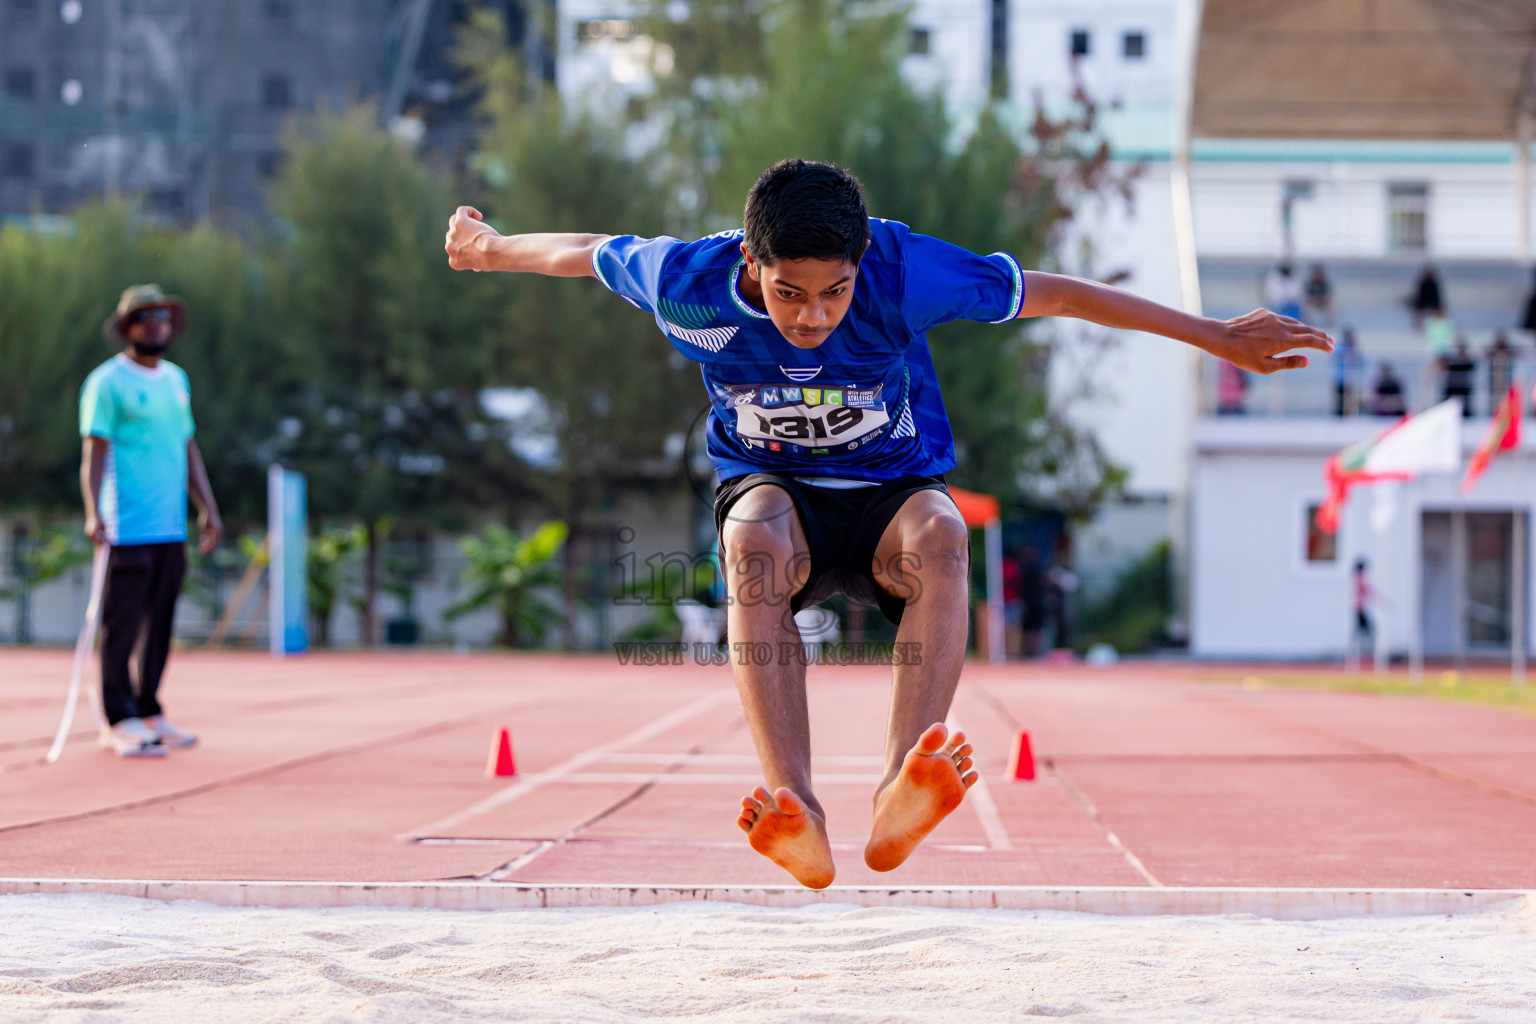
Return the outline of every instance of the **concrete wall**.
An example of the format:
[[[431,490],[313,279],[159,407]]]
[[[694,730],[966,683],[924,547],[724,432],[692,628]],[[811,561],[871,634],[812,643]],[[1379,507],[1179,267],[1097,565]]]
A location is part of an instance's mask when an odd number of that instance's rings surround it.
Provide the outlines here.
[[[454,537],[440,537],[433,541],[428,570],[415,591],[415,610],[425,644],[484,646],[495,642],[500,624],[493,610],[475,611],[449,623],[441,613],[464,596],[466,589],[459,576],[464,564]],[[626,526],[634,535],[627,543],[613,542],[614,558],[633,551],[643,574],[645,558],[653,554],[695,553],[698,543],[689,536],[696,502],[692,495],[630,496],[609,513],[612,532]],[[81,566],[33,591],[31,598],[31,627],[34,643],[73,644],[81,626],[89,594],[89,566]],[[647,622],[656,612],[651,606],[615,606],[599,597],[578,613],[578,640],[584,647],[598,644],[605,633],[609,640]],[[176,635],[192,645],[204,642],[214,624],[207,609],[195,599],[193,586],[188,584],[178,605]],[[232,642],[266,644],[264,584],[254,592],[231,633]],[[332,646],[356,646],[361,640],[361,620],[351,605],[341,605],[334,611],[331,626]],[[16,606],[14,601],[0,601],[0,641],[10,642],[16,635]],[[10,529],[0,530],[0,587],[10,587]],[[396,596],[380,592],[378,612],[380,624],[402,615],[404,606]],[[226,578],[221,588],[221,600],[226,604],[239,579]],[[605,549],[592,569],[613,568]],[[595,548],[607,545],[604,533]],[[522,526],[529,529],[537,523],[532,519]],[[549,640],[558,644],[558,633]]]
[[[1278,256],[1284,248],[1279,210],[1286,181],[1311,181],[1313,196],[1293,203],[1295,251],[1303,257],[1380,257],[1392,254],[1389,244],[1388,188],[1392,183],[1411,182],[1428,185],[1427,257],[1514,258],[1518,250],[1515,171],[1512,147],[1401,145],[1371,147],[1370,152],[1345,144],[1311,147],[1330,156],[1312,160],[1296,157],[1299,147],[1277,142],[1262,149],[1243,146],[1195,160],[1191,174],[1197,249],[1203,257],[1238,256]]]
[[[1305,558],[1307,506],[1324,498],[1322,467],[1327,455],[1378,431],[1381,425],[1367,421],[1303,420],[1246,421],[1202,420],[1198,426],[1192,509],[1191,569],[1192,651],[1204,657],[1342,658],[1350,632],[1353,601],[1350,567],[1359,556],[1369,560],[1372,582],[1393,604],[1377,611],[1394,654],[1405,653],[1420,622],[1420,514],[1423,509],[1536,510],[1536,444],[1528,437],[1523,448],[1498,459],[1469,499],[1458,495],[1459,476],[1438,475],[1401,486],[1398,512],[1389,531],[1379,538],[1368,527],[1374,489],[1359,489],[1349,498],[1340,534],[1336,562],[1310,565]],[[1467,425],[1463,447],[1470,453],[1482,426]],[[1531,620],[1532,600],[1527,597],[1527,617]]]

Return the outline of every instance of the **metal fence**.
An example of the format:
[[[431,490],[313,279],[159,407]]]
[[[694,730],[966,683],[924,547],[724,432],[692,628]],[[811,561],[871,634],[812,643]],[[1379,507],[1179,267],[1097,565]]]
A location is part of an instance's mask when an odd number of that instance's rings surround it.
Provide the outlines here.
[[[1245,373],[1211,356],[1201,357],[1201,410],[1202,414],[1265,417],[1395,416],[1420,411],[1460,391],[1459,384],[1467,384],[1469,416],[1484,418],[1490,416],[1512,381],[1521,384],[1523,413],[1527,416],[1536,415],[1530,389],[1536,382],[1536,356],[1523,353],[1497,368],[1479,353],[1468,381],[1448,372],[1445,361],[1424,355],[1363,354],[1357,362],[1341,364],[1336,357],[1314,355],[1310,367],[1268,375]]]

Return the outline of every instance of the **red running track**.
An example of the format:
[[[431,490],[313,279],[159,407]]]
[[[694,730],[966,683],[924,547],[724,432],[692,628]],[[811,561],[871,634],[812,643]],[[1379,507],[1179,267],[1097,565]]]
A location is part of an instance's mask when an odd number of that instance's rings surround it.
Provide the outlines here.
[[[740,797],[761,780],[727,668],[622,666],[605,657],[319,654],[280,663],[259,654],[178,653],[162,692],[175,719],[203,735],[203,746],[158,760],[120,760],[97,750],[88,710],[58,764],[35,768],[55,727],[69,672],[68,652],[0,648],[0,877],[398,881],[469,878],[539,883],[762,885],[790,879],[749,849],[734,822]],[[880,667],[811,667],[810,683],[818,792],[827,809],[841,884],[954,885],[1536,888],[1536,718],[1434,700],[1238,687],[1243,671],[1197,666],[1123,666],[1112,670],[968,665],[953,714],[974,741],[984,782],[901,870],[878,876],[860,861],[879,766],[889,674]],[[1034,784],[1002,779],[1011,735],[1020,726],[1030,729],[1041,776]],[[507,781],[483,776],[494,729],[511,728],[520,775]]]

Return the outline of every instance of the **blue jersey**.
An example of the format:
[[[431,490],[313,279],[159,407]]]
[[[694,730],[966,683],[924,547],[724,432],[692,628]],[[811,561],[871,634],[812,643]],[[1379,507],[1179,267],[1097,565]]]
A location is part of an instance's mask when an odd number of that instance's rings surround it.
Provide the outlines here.
[[[604,286],[654,316],[658,327],[684,356],[699,363],[712,407],[708,423],[708,450],[720,480],[762,471],[874,481],[945,472],[955,466],[954,443],[926,340],[928,329],[959,318],[1003,324],[1017,317],[1023,300],[1023,277],[1016,261],[1004,252],[984,257],[886,220],[871,220],[872,242],[860,263],[847,316],[818,347],[803,350],[789,343],[764,312],[743,299],[738,286],[744,270],[740,228],[688,243],[668,237],[615,236],[593,251],[593,269]]]

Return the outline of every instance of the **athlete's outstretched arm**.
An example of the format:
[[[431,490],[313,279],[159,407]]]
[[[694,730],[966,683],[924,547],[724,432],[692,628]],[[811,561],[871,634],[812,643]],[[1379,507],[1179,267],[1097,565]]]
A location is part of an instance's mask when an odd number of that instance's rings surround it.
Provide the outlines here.
[[[1308,366],[1305,354],[1284,354],[1294,349],[1307,348],[1332,353],[1334,343],[1328,335],[1295,319],[1260,309],[1230,320],[1192,316],[1119,289],[1086,280],[1040,272],[1024,272],[1024,299],[1018,317],[1063,316],[1087,320],[1107,327],[1154,333],[1190,344],[1247,370],[1263,374]]]
[[[482,213],[472,207],[460,206],[451,218],[445,242],[451,268],[458,270],[521,272],[560,277],[595,276],[591,262],[593,250],[610,236],[601,234],[543,233],[504,236],[484,222]]]

